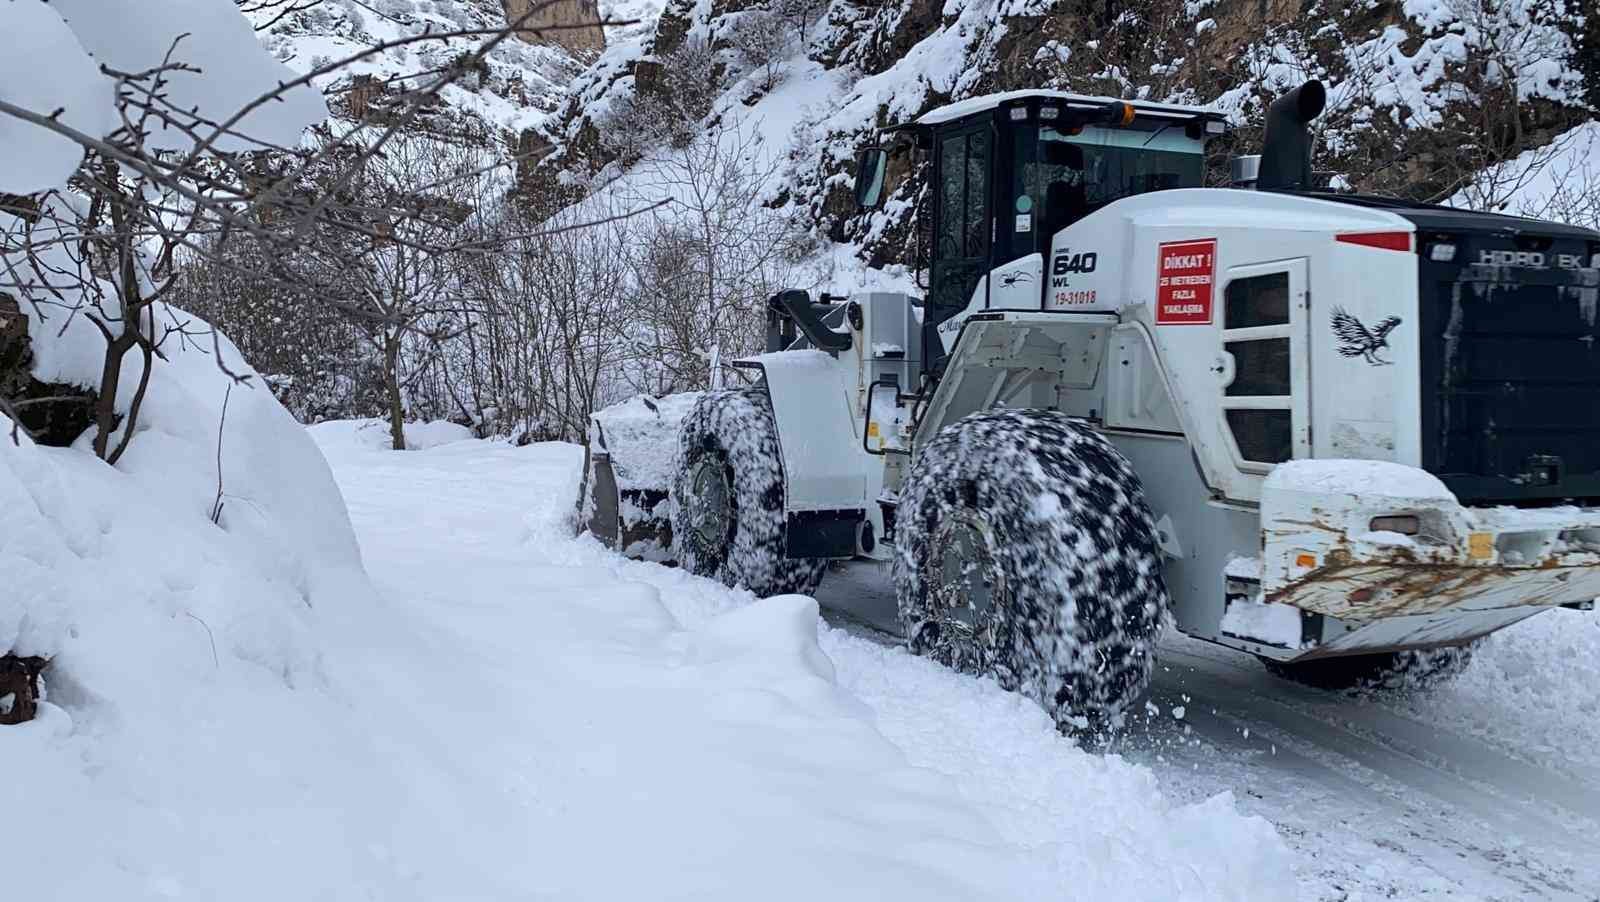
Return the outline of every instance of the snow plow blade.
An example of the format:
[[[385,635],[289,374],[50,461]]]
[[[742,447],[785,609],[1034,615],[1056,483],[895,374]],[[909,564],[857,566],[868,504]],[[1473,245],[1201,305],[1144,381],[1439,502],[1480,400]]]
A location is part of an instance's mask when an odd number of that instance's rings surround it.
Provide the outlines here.
[[[1447,645],[1461,645],[1553,606],[1587,607],[1600,595],[1600,510],[1570,506],[1534,509],[1467,507],[1428,473],[1389,463],[1365,461],[1303,461],[1281,466],[1268,480],[1262,499],[1264,567],[1261,584],[1264,605],[1244,609],[1260,620],[1280,613],[1284,620],[1268,644],[1287,647],[1260,652],[1282,660]],[[1303,619],[1307,632],[1294,642],[1293,619]],[[1263,641],[1261,630],[1253,634],[1235,637]]]
[[[589,441],[585,459],[583,527],[605,545],[631,558],[665,562],[672,559],[671,490],[679,424],[697,397],[696,392],[657,399],[641,395],[591,414]]]

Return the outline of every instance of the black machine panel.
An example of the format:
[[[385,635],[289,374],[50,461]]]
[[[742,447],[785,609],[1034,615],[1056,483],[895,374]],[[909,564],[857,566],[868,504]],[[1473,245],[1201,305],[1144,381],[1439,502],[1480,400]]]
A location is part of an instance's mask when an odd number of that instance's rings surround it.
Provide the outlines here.
[[[1314,192],[1295,192],[1341,203],[1385,209],[1413,221],[1417,229],[1420,282],[1422,464],[1466,504],[1548,505],[1568,501],[1600,505],[1600,269],[1600,232],[1561,224],[1375,197]]]
[[[1600,284],[1591,262],[1597,244],[1580,236],[1516,235],[1498,231],[1440,233],[1433,242],[1449,242],[1457,248],[1453,261],[1432,260],[1427,242],[1421,249],[1421,285],[1423,464],[1464,501],[1475,503],[1529,503],[1600,499]]]

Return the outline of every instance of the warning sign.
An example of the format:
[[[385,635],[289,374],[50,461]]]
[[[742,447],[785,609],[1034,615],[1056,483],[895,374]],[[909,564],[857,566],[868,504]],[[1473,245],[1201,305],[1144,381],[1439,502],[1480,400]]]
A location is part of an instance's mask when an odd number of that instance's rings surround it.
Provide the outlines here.
[[[1162,243],[1159,247],[1156,324],[1163,325],[1210,324],[1213,320],[1213,307],[1216,239]]]

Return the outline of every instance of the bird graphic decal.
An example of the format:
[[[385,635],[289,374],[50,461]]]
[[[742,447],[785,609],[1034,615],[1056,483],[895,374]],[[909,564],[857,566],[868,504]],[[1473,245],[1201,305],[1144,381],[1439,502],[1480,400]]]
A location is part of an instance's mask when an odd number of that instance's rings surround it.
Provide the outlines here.
[[[1379,356],[1379,350],[1388,347],[1387,336],[1402,323],[1401,317],[1391,315],[1385,318],[1370,330],[1357,318],[1340,307],[1335,307],[1332,313],[1332,327],[1339,344],[1338,351],[1344,357],[1363,357],[1371,365],[1389,365],[1393,362]]]

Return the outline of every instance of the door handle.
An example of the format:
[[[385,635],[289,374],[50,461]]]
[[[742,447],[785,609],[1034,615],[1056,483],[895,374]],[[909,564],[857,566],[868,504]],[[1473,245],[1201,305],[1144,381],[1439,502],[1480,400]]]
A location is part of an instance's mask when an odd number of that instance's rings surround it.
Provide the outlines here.
[[[1222,352],[1214,360],[1210,367],[1211,372],[1217,375],[1220,383],[1224,386],[1231,384],[1236,374],[1236,367],[1234,355],[1228,352]]]

